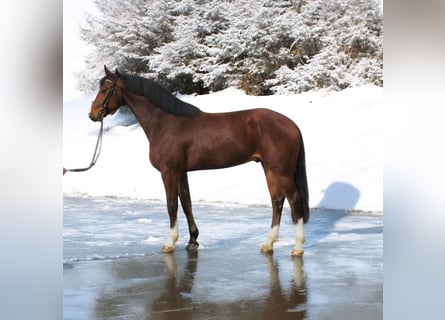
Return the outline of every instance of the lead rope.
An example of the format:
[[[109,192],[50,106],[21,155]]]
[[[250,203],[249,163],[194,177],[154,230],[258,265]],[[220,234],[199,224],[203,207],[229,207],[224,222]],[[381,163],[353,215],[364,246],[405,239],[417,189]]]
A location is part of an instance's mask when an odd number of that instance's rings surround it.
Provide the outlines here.
[[[100,129],[94,153],[91,162],[89,166],[84,168],[79,168],[69,169],[63,168],[63,174],[64,174],[69,171],[70,172],[81,172],[86,171],[93,167],[96,163],[100,154],[102,144],[103,130],[103,119],[102,117]]]

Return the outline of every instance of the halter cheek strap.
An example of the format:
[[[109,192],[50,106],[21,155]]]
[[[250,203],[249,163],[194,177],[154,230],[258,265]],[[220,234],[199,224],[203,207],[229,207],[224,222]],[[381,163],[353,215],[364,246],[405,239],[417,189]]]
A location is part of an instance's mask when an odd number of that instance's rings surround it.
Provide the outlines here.
[[[111,81],[113,80],[106,79],[106,81],[111,82],[112,82],[112,84],[111,88],[108,93],[101,107],[101,112],[103,116],[104,116],[110,113],[108,109],[108,104],[112,96],[116,91],[116,80]]]

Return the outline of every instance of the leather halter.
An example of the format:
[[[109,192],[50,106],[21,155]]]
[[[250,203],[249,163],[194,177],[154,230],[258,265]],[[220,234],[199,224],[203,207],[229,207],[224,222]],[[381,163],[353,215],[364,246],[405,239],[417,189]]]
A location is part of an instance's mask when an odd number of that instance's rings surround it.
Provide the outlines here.
[[[112,85],[103,103],[102,102],[100,113],[102,117],[100,118],[102,118],[109,114],[108,104],[113,94],[115,94],[116,90],[116,80],[111,81],[113,80],[106,79],[105,81],[113,82],[112,83]]]

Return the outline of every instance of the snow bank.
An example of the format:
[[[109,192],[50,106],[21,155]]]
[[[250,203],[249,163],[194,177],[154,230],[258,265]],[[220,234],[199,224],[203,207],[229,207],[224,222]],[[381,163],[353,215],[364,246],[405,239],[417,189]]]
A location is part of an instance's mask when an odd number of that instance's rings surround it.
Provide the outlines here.
[[[264,107],[283,113],[295,121],[302,131],[305,144],[310,200],[310,206],[352,210],[383,211],[383,126],[382,121],[383,99],[383,88],[371,85],[366,85],[328,94],[310,92],[296,95],[279,95],[259,97],[246,95],[241,91],[233,88],[207,95],[197,96],[181,96],[182,99],[193,104],[207,112],[215,112]],[[107,117],[104,123],[105,130],[101,155],[95,167],[85,173],[67,173],[64,177],[64,193],[70,195],[109,196],[165,200],[165,195],[160,174],[151,165],[148,158],[149,144],[139,124],[128,126],[113,126],[113,117]],[[265,178],[260,164],[253,162],[227,169],[189,172],[189,181],[193,201],[236,203],[247,205],[269,205],[270,201]],[[92,158],[99,127],[99,123],[94,123],[87,117],[93,96],[87,96],[64,104],[64,166],[68,168],[87,166]]]

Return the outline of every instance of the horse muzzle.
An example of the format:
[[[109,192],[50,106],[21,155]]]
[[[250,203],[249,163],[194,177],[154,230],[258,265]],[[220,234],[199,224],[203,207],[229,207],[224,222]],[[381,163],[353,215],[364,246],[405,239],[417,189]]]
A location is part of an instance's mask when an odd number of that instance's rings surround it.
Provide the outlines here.
[[[89,117],[92,121],[97,122],[97,121],[101,121],[103,120],[103,116],[102,112],[100,112],[95,115],[95,116],[91,113],[89,113]]]

